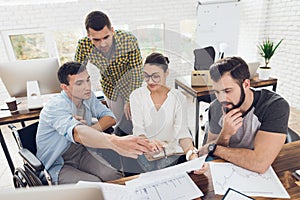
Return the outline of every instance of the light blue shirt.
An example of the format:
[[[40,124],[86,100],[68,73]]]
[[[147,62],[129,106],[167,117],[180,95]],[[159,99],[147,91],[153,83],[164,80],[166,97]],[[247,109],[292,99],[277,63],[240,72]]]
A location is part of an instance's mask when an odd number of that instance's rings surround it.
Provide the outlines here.
[[[50,174],[52,178],[52,182],[55,183],[58,181],[58,176],[61,169],[64,163],[62,156],[64,152],[68,149],[71,143],[75,143],[73,136],[73,131],[74,127],[82,123],[73,117],[76,113],[77,108],[64,91],[61,92],[61,93],[51,98],[41,111],[40,116],[39,123],[36,140],[37,144],[37,156],[41,161]],[[84,118],[89,126],[92,124],[92,118],[100,119],[104,116],[110,116],[115,118],[112,112],[96,98],[96,97],[92,92],[91,98],[87,100],[83,100],[83,103],[85,110]]]

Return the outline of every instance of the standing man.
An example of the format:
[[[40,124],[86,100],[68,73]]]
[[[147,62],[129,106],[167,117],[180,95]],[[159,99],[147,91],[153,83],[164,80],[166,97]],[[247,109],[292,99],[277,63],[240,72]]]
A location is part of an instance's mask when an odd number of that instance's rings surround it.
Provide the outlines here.
[[[212,80],[213,89],[217,99],[212,102],[209,108],[209,119],[208,144],[203,146],[200,150],[200,155],[208,153],[209,156],[215,156],[247,169],[260,173],[264,173],[270,166],[280,151],[285,142],[288,125],[289,111],[289,105],[282,97],[275,93],[266,89],[256,90],[250,88],[250,75],[248,67],[244,60],[238,57],[228,57],[217,62],[210,67],[210,73]]]
[[[104,94],[107,98],[108,104],[110,108],[116,116],[117,124],[121,130],[127,133],[131,133],[132,129],[130,108],[129,101],[129,96],[133,90],[140,87],[143,79],[142,74],[142,58],[136,37],[128,32],[114,30],[107,15],[100,11],[93,11],[87,15],[85,22],[86,31],[88,36],[78,41],[78,45],[76,50],[75,61],[82,63],[88,62],[89,61],[99,68],[101,76],[101,82]]]
[[[131,136],[120,137],[113,135],[103,133],[104,130],[115,124],[115,119],[113,113],[97,99],[91,90],[91,86],[90,77],[85,67],[79,63],[75,62],[68,62],[61,66],[58,72],[58,76],[62,90],[60,94],[51,98],[41,111],[36,141],[37,145],[37,156],[51,175],[54,184],[62,184],[75,183],[79,181],[105,181],[120,178],[121,174],[115,169],[105,160],[89,147],[98,148],[111,149],[124,156],[136,158],[145,152],[150,152],[151,146],[148,140],[130,135]],[[93,125],[92,118],[95,118],[99,121]]]

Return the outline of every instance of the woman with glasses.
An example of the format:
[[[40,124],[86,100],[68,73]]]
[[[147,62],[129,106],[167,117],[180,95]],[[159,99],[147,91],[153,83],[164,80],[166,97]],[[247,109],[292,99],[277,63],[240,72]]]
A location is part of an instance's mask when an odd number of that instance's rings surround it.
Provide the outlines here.
[[[144,171],[150,171],[159,169],[174,165],[177,163],[180,156],[176,154],[181,152],[181,155],[185,154],[187,156],[183,156],[184,160],[190,160],[198,157],[196,148],[194,147],[192,137],[189,131],[188,126],[186,112],[186,98],[179,90],[170,88],[166,86],[166,79],[169,74],[168,66],[169,62],[168,58],[159,53],[153,53],[146,58],[143,71],[144,75],[144,79],[147,85],[141,87],[132,92],[130,99],[133,127],[133,134],[137,136],[148,138],[155,148],[156,152],[150,155],[140,155],[138,161]],[[162,157],[157,156],[161,153]]]

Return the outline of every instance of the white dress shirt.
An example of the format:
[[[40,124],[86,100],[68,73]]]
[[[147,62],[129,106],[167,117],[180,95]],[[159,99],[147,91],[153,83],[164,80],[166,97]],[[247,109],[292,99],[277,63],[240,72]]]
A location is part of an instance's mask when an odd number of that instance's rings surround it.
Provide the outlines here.
[[[144,135],[150,139],[157,139],[168,143],[168,145],[174,145],[174,147],[179,146],[179,139],[186,138],[192,138],[190,133],[188,127],[186,112],[186,98],[179,90],[175,89],[171,89],[168,93],[167,98],[158,110],[156,108],[152,99],[150,95],[151,93],[146,85],[133,91],[130,97],[130,105],[132,117],[133,127],[133,133],[135,136]]]

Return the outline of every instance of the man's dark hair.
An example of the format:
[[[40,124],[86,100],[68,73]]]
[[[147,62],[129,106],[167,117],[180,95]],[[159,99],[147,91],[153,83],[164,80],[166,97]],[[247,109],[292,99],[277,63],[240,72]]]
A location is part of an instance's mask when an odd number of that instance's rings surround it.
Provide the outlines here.
[[[154,53],[156,52],[153,53],[148,56],[147,57],[145,61],[145,64],[151,64],[160,66],[164,71],[165,72],[167,71],[168,67],[169,61],[168,57],[163,56],[161,53]]]
[[[236,80],[238,84],[240,84],[246,79],[250,79],[250,74],[249,69],[247,64],[242,58],[238,57],[228,57],[218,61],[210,66],[210,75],[212,80],[216,82],[220,80],[223,75],[228,72],[229,72],[232,77],[232,78]]]
[[[107,15],[104,13],[100,11],[94,11],[90,13],[89,13],[86,18],[85,21],[85,26],[87,31],[89,31],[88,29],[90,28],[96,31],[100,31],[101,30],[106,26],[110,29],[111,27],[111,23]]]
[[[73,62],[67,62],[60,67],[57,73],[58,78],[61,84],[62,83],[68,85],[69,85],[69,80],[68,76],[71,75],[77,74],[82,72],[86,70],[86,66],[80,63],[71,61]]]

